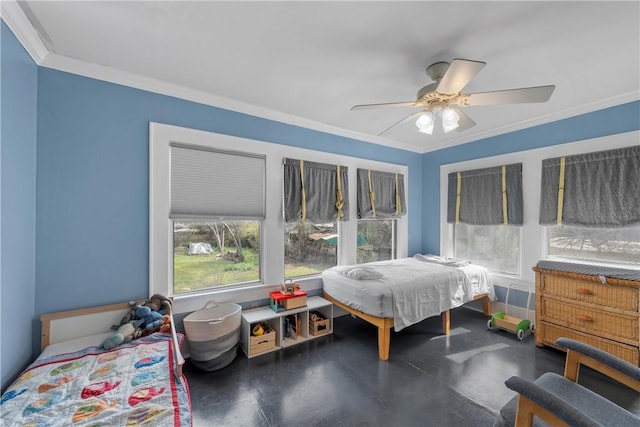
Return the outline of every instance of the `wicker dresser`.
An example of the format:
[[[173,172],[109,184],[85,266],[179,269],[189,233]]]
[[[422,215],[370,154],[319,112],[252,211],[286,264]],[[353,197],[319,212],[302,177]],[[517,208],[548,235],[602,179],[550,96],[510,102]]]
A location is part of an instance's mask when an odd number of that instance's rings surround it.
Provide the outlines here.
[[[640,281],[608,278],[602,280],[599,276],[544,269],[533,267],[536,274],[536,324],[535,341],[537,346],[555,346],[555,340],[560,337],[566,337],[587,343],[622,358],[635,365],[640,367],[640,336],[639,315]]]

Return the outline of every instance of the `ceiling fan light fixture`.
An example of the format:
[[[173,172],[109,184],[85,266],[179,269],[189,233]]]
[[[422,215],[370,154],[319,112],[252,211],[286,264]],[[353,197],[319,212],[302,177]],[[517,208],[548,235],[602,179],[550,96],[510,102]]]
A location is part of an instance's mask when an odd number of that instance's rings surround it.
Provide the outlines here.
[[[447,133],[458,128],[459,124],[460,117],[458,113],[452,109],[448,108],[444,108],[441,113],[442,119],[442,123],[444,132]]]
[[[384,103],[354,105],[350,110],[358,110],[374,108],[403,107],[420,107],[424,109],[411,113],[382,131],[377,135],[382,135],[397,126],[408,122],[418,115],[416,122],[419,132],[432,135],[435,120],[441,120],[444,133],[448,133],[453,130],[465,131],[477,124],[460,107],[523,103],[539,103],[548,101],[555,88],[555,85],[528,87],[487,92],[461,93],[467,84],[486,66],[486,62],[457,58],[450,62],[440,62],[433,64],[427,68],[427,74],[434,82],[423,87],[419,90],[415,101],[390,102]]]
[[[435,122],[434,118],[434,113],[430,111],[426,111],[419,115],[416,121],[416,125],[421,133],[423,133],[431,135],[433,131]]]

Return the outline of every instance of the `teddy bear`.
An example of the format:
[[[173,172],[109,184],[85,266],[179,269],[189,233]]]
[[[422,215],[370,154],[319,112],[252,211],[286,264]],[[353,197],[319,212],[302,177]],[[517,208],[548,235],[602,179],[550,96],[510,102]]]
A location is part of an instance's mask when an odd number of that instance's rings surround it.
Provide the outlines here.
[[[149,299],[144,305],[148,306],[154,311],[159,312],[162,314],[169,314],[171,307],[171,300],[164,296],[160,294],[153,294]]]
[[[114,335],[110,336],[103,342],[102,346],[105,350],[109,350],[123,343],[131,341],[133,339],[133,335],[136,329],[132,322],[127,322],[119,327]]]
[[[160,332],[165,333],[170,333],[171,331],[171,317],[168,315],[163,315],[162,318],[162,323],[160,327]]]
[[[162,314],[156,311],[152,311],[150,307],[143,305],[136,307],[135,315],[138,319],[133,324],[134,328],[139,328],[143,327],[148,330],[150,330],[159,327],[162,323]]]

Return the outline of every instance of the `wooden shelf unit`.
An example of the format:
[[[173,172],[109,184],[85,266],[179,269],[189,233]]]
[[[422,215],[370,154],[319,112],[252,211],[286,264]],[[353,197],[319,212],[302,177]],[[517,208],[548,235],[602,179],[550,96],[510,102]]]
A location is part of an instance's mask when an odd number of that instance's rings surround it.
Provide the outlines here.
[[[537,346],[555,346],[555,340],[560,337],[570,338],[594,346],[626,360],[636,366],[640,366],[640,313],[639,309],[640,297],[640,281],[607,278],[603,284],[599,276],[595,276],[552,270],[542,269],[535,267],[536,277],[536,325],[535,340]]]
[[[275,312],[268,306],[247,310],[242,312],[241,326],[241,337],[240,341],[241,347],[248,358],[254,357],[272,352],[332,333],[333,329],[333,307],[332,303],[321,297],[317,296],[308,297],[306,306],[279,312]],[[250,343],[251,331],[254,325],[261,322],[265,323],[275,331],[275,345],[271,348],[258,352],[252,353]],[[309,333],[309,311],[315,311],[320,313],[327,319],[329,319],[329,327],[326,334],[314,336]],[[299,318],[299,329],[297,339],[285,338],[284,323],[284,318],[289,315],[297,315]]]

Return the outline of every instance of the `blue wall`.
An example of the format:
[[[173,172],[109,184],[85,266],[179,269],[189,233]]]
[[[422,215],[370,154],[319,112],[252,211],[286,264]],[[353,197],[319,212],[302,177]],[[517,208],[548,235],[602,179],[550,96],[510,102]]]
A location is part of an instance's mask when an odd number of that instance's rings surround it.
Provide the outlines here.
[[[0,272],[0,334],[1,338],[0,361],[0,373],[3,390],[9,383],[25,366],[32,356],[32,326],[35,319],[34,311],[35,297],[35,226],[36,204],[35,196],[36,178],[37,67],[5,23],[1,21],[0,99],[1,107],[0,156],[0,253],[1,257]]]
[[[416,153],[375,145],[229,111],[41,67],[38,74],[38,143],[36,303],[36,314],[148,297],[149,262],[148,233],[148,165],[149,121],[157,122],[351,156],[408,165],[411,202],[409,206],[410,230],[409,253],[421,250],[422,156]]]
[[[440,254],[440,165],[481,158],[578,141],[633,131],[640,129],[640,101],[629,103],[510,133],[428,153],[423,156],[423,190],[422,213],[423,222],[422,233],[422,252]]]

